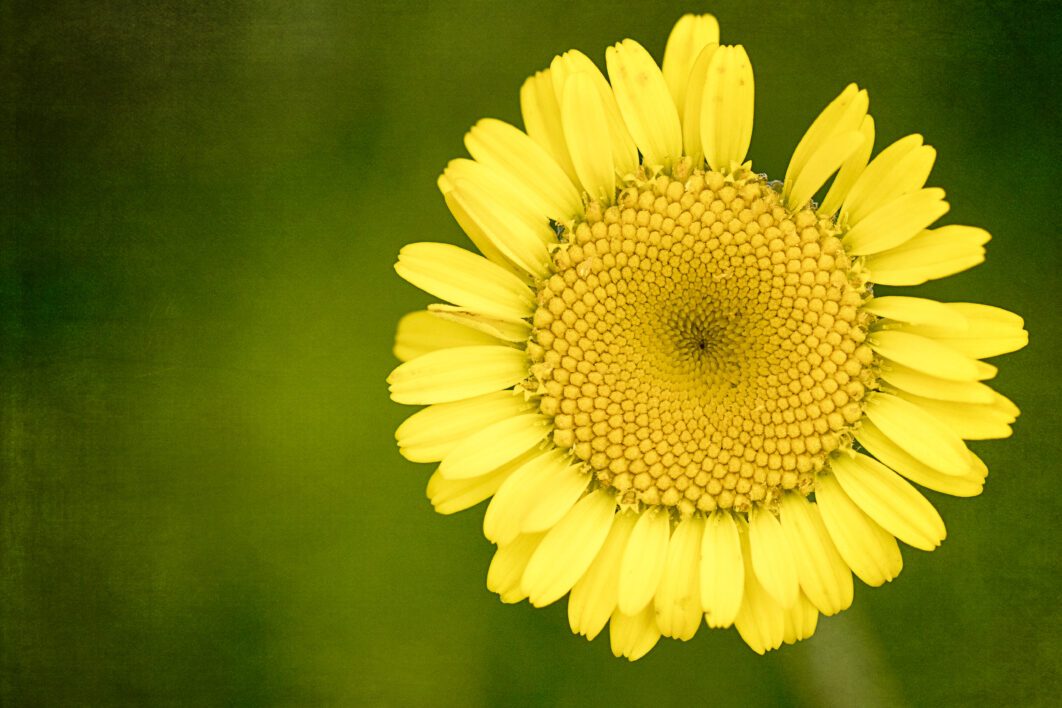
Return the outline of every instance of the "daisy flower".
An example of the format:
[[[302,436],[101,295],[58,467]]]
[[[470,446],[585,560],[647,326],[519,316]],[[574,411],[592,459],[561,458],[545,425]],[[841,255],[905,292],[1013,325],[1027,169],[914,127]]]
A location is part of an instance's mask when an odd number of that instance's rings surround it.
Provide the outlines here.
[[[753,128],[754,78],[744,47],[721,45],[714,17],[686,15],[671,31],[660,67],[639,43],[626,39],[605,51],[606,76],[584,53],[569,50],[526,81],[519,92],[524,129],[490,118],[476,123],[464,138],[470,157],[452,160],[437,183],[453,216],[480,253],[441,243],[414,243],[400,249],[398,275],[441,301],[400,320],[394,353],[404,362],[387,378],[394,402],[427,406],[404,421],[395,433],[401,453],[414,462],[437,463],[426,490],[437,512],[451,514],[489,499],[483,532],[497,547],[486,582],[504,601],[548,605],[567,595],[570,628],[592,640],[608,624],[613,654],[637,660],[664,636],[689,640],[701,626],[735,629],[759,653],[811,636],[819,617],[844,611],[853,600],[853,576],[874,587],[896,578],[903,565],[899,542],[928,552],[944,541],[945,523],[915,485],[959,497],[980,494],[988,469],[963,441],[1008,437],[1018,407],[984,383],[997,369],[981,360],[1018,349],[1028,342],[1021,317],[993,306],[873,294],[873,284],[912,285],[954,274],[982,262],[989,233],[969,225],[932,226],[950,209],[942,189],[925,185],[937,153],[918,134],[904,137],[873,155],[874,129],[866,91],[851,83],[817,117],[797,145],[781,183],[756,173],[747,157]]]

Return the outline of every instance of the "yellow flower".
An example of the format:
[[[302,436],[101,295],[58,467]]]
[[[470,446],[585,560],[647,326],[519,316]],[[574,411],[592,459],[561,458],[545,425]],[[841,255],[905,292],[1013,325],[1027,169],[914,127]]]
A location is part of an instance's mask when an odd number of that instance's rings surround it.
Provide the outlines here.
[[[437,511],[448,515],[493,497],[484,515],[484,535],[498,546],[486,582],[504,601],[546,606],[567,594],[571,629],[592,639],[609,623],[613,653],[637,660],[663,636],[689,640],[701,625],[735,629],[759,653],[811,636],[819,614],[832,615],[851,605],[854,574],[873,587],[895,578],[903,565],[897,540],[930,551],[946,537],[942,518],[910,482],[957,497],[979,495],[988,471],[963,440],[1007,437],[1019,409],[984,383],[997,369],[981,359],[1020,349],[1028,340],[1020,316],[986,305],[872,294],[872,284],[913,285],[968,269],[982,261],[988,233],[972,226],[929,227],[949,209],[942,189],[924,187],[936,154],[917,134],[898,140],[870,159],[874,135],[866,91],[850,84],[815,120],[795,149],[782,184],[768,182],[745,162],[753,127],[753,71],[744,47],[720,45],[714,17],[686,15],[675,24],[660,68],[641,45],[628,39],[606,50],[607,78],[579,51],[566,52],[524,83],[520,95],[525,131],[491,118],[476,123],[464,140],[472,159],[454,159],[438,181],[447,206],[483,256],[443,243],[414,243],[400,250],[398,275],[443,301],[400,321],[394,353],[404,362],[388,378],[393,401],[428,406],[405,421],[395,434],[404,457],[439,464],[426,490]]]

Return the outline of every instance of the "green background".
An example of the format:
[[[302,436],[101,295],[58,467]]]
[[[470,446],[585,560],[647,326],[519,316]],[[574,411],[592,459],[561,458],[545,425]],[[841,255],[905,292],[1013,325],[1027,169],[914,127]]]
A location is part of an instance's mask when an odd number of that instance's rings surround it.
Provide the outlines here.
[[[725,0],[708,5],[634,2],[450,3],[58,3],[45,8],[3,2],[0,86],[3,239],[0,314],[0,703],[7,705],[480,705],[699,704],[897,705],[1052,704],[1062,692],[1059,581],[1058,291],[1058,4],[983,2],[762,3]],[[994,234],[985,266],[912,291],[942,299],[990,301],[1025,315],[1032,345],[1002,360],[996,385],[1024,409],[1011,440],[972,445],[993,470],[983,496],[965,501],[929,493],[948,524],[949,539],[932,555],[905,547],[905,572],[883,589],[858,585],[853,609],[820,622],[815,638],[761,658],[747,649],[734,631],[707,631],[685,644],[667,640],[635,665],[612,658],[605,636],[590,644],[568,630],[564,601],[543,610],[503,605],[484,588],[491,547],[480,535],[482,507],[449,518],[434,514],[422,491],[431,468],[405,462],[394,449],[393,429],[409,411],[386,398],[394,322],[429,299],[396,277],[390,265],[402,244],[420,239],[466,243],[436,190],[435,178],[449,159],[463,155],[462,133],[483,115],[519,122],[518,87],[556,53],[577,46],[602,63],[605,46],[631,35],[660,59],[670,25],[686,11],[716,12],[725,42],[746,44],[757,74],[754,168],[778,179],[809,120],[851,80],[869,89],[880,146],[917,131],[940,152],[930,184],[945,187],[954,206],[943,222],[982,225]]]

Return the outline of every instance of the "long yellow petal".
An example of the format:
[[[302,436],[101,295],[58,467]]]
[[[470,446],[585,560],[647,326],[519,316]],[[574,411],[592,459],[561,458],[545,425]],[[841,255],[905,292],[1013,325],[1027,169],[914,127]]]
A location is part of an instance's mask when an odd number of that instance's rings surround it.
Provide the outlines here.
[[[863,135],[864,141],[842,164],[829,188],[817,213],[820,217],[829,217],[838,212],[858,178],[866,167],[874,144],[875,132],[873,118],[869,115],[865,115],[857,130]]]
[[[533,412],[518,415],[502,420],[487,427],[462,440],[441,462],[438,471],[446,479],[464,479],[485,474],[537,445],[549,434],[552,424],[548,417]]]
[[[406,245],[400,250],[395,270],[401,277],[417,287],[444,300],[480,313],[505,320],[518,322],[533,315],[536,304],[534,294],[521,280],[489,260],[456,246],[442,243],[421,242]]]
[[[604,113],[608,129],[606,133],[615,170],[621,177],[634,173],[638,166],[638,155],[636,146],[624,121],[611,86],[591,59],[577,50],[571,50],[554,58],[551,65],[554,89],[564,114],[565,110],[564,96],[567,89],[567,81],[573,74],[582,73],[586,75]],[[584,183],[583,187],[590,191],[590,186]],[[570,151],[571,143],[569,138],[568,145]]]
[[[970,357],[978,359],[1000,355],[1022,349],[1028,342],[1028,333],[1024,328],[1024,321],[1020,316],[1002,308],[975,303],[946,303],[947,307],[969,324],[962,332],[928,323],[904,327],[904,331],[932,338]]]
[[[506,204],[493,200],[489,194],[467,179],[453,180],[453,189],[448,194],[474,224],[476,228],[504,258],[524,272],[541,279],[548,276],[550,265],[549,253],[540,228],[519,217]]]
[[[475,330],[492,338],[503,341],[523,344],[527,342],[531,333],[531,323],[526,320],[515,321],[487,315],[458,306],[436,303],[428,304],[428,312],[436,319]]]
[[[492,592],[499,594],[503,602],[510,604],[522,601],[527,595],[522,586],[521,579],[527,565],[546,534],[527,534],[519,537],[509,544],[503,545],[496,551],[488,569],[486,587]]]
[[[822,472],[817,475],[815,493],[823,521],[838,551],[845,562],[862,581],[871,586],[879,586],[895,578],[902,569],[902,557],[894,536],[883,529],[849,498],[833,474]]]
[[[633,662],[643,656],[655,646],[661,635],[655,619],[654,610],[651,605],[647,605],[644,609],[635,615],[628,615],[617,609],[612,616],[610,624],[610,643],[613,654],[618,658],[624,657]]]
[[[574,585],[569,596],[568,607],[569,622],[573,632],[586,636],[590,641],[599,634],[615,610],[617,601],[621,560],[629,538],[638,517],[637,513],[630,511],[621,511],[617,515],[604,543],[586,572]]]
[[[905,331],[893,330],[872,331],[867,340],[873,350],[888,359],[926,374],[956,381],[973,381],[993,378],[997,371],[996,367],[969,357],[933,339]]]
[[[448,515],[464,510],[479,503],[493,495],[504,481],[517,469],[531,459],[539,451],[530,451],[486,475],[469,479],[455,480],[443,479],[436,471],[429,480],[426,491],[426,495],[437,513]]]
[[[707,517],[701,547],[700,574],[701,603],[705,611],[705,620],[709,627],[723,628],[731,625],[741,605],[744,588],[745,571],[738,526],[731,514],[725,511],[714,511]]]
[[[463,231],[469,238],[478,250],[491,262],[517,277],[522,282],[528,282],[534,280],[528,271],[514,264],[494,243],[492,239],[472,217],[454,195],[454,185],[442,175],[439,179],[439,185],[446,204],[451,213]]]
[[[718,44],[713,42],[705,45],[697,56],[690,70],[688,86],[682,111],[684,153],[691,158],[695,168],[701,167],[704,160],[704,149],[701,137],[702,113],[704,109],[704,91],[707,81],[708,70],[714,55],[719,48]]]
[[[610,81],[620,110],[627,127],[643,157],[642,162],[648,167],[669,167],[682,156],[682,133],[679,117],[662,74],[650,54],[637,42],[627,39],[606,50],[606,63]]]
[[[745,571],[744,590],[741,606],[734,620],[734,624],[740,635],[749,647],[759,654],[778,648],[783,643],[785,623],[785,610],[760,583],[753,569],[748,537],[743,535],[741,544]]]
[[[814,153],[802,168],[791,187],[790,194],[786,202],[790,209],[797,210],[802,209],[826,182],[865,142],[865,137],[858,129],[833,136]]]
[[[789,208],[801,208],[854,151],[863,144],[866,136],[859,130],[866,113],[869,101],[865,90],[859,90],[855,84],[850,84],[815,119],[795,148],[784,178],[783,196]]]
[[[520,98],[522,117],[527,134],[554,159],[577,189],[581,188],[565,141],[561,120],[560,102],[555,90],[552,73],[547,69],[536,73],[527,79],[521,87]]]
[[[931,299],[906,296],[883,296],[870,299],[862,305],[861,309],[881,317],[909,324],[929,324],[953,331],[967,329],[967,321],[964,316],[944,303]]]
[[[935,229],[925,230],[905,243],[888,250],[866,256],[865,267],[874,282],[889,285],[917,285],[933,279],[943,278],[975,266],[984,261],[985,253],[984,244],[991,238],[987,231],[976,227],[957,225],[948,225]]]
[[[889,362],[880,367],[879,378],[898,389],[929,398],[970,403],[991,403],[994,399],[994,391],[988,386],[978,381],[957,381],[939,378],[893,362]]]
[[[849,255],[866,255],[894,248],[915,236],[945,214],[950,207],[944,199],[944,190],[937,188],[926,188],[898,197],[868,215],[848,231],[841,239]]]
[[[790,608],[785,611],[784,622],[783,641],[787,644],[792,644],[812,636],[816,628],[819,613],[815,606],[805,594],[801,593],[796,603]]]
[[[449,161],[443,173],[443,179],[455,188],[459,184],[463,184],[465,190],[476,190],[482,201],[493,204],[502,205],[504,217],[511,223],[519,223],[521,228],[531,233],[548,246],[557,242],[557,233],[550,225],[550,219],[556,215],[550,212],[547,205],[519,183],[514,183],[506,174],[478,161],[465,158],[457,158]]]
[[[1016,417],[1007,407],[996,400],[986,404],[962,403],[922,397],[917,395],[899,391],[897,395],[907,401],[914,404],[940,421],[956,435],[964,440],[978,440],[997,439],[1009,437],[1012,432],[1010,425],[1015,421]]]
[[[534,606],[541,607],[552,603],[568,592],[586,570],[597,554],[609,532],[615,516],[615,499],[611,491],[600,489],[583,497],[565,516],[561,521],[550,529],[530,560],[522,578],[522,586]]]
[[[778,519],[762,505],[758,505],[749,513],[749,533],[750,555],[756,576],[763,588],[784,608],[791,607],[796,600],[799,589],[798,575],[788,537],[784,532]]]
[[[931,467],[945,473],[962,474],[969,466],[969,451],[959,436],[921,407],[892,394],[878,391],[868,395],[865,401],[865,416],[881,429],[883,433],[912,455]]]
[[[483,519],[483,533],[488,540],[499,545],[509,544],[522,532],[522,520],[527,514],[530,506],[537,498],[531,495],[539,489],[543,480],[549,480],[555,470],[566,468],[566,461],[561,450],[554,448],[541,455],[535,457],[515,471],[499,488],[488,506]],[[550,527],[533,529],[542,532]]]
[[[878,427],[868,420],[864,420],[855,433],[856,440],[870,453],[881,462],[913,482],[929,489],[954,496],[969,497],[979,495],[983,489],[985,477],[981,469],[976,466],[972,454],[969,467],[959,474],[946,474],[930,467],[911,455],[885,435]]]
[[[457,401],[431,405],[413,414],[398,427],[395,436],[403,456],[414,462],[439,462],[465,438],[494,423],[531,411],[535,403],[526,400],[522,394],[509,390],[503,390]]]
[[[430,352],[398,366],[387,378],[392,400],[401,404],[421,405],[454,401],[500,390],[511,387],[529,375],[529,361],[525,352],[508,346],[470,346],[457,349],[446,349]]]
[[[579,191],[553,157],[525,133],[514,126],[495,119],[486,118],[479,121],[465,136],[465,145],[474,158],[502,175],[519,190],[533,199],[546,215],[557,221],[567,221],[583,216],[583,208]]]
[[[694,636],[701,623],[702,609],[699,583],[700,575],[700,555],[704,524],[704,517],[697,515],[678,523],[668,545],[666,560],[662,576],[653,600],[657,623],[662,635],[687,641]]]
[[[885,148],[862,171],[851,188],[841,208],[838,219],[840,224],[851,226],[856,224],[869,214],[898,196],[892,186],[897,178],[899,164],[910,154],[921,147],[923,140],[921,135],[914,134],[904,137]]]
[[[825,615],[833,615],[849,607],[853,599],[853,583],[850,570],[836,549],[823,522],[817,505],[808,501],[802,494],[788,493],[783,496],[781,508],[781,522],[789,542],[803,594]]]
[[[701,143],[709,166],[714,170],[730,171],[737,168],[744,161],[751,139],[754,114],[754,79],[751,64],[743,47],[739,45],[718,48],[712,55],[707,70],[701,105],[700,120]]]
[[[719,25],[715,17],[709,14],[699,15],[687,14],[680,18],[672,30],[667,41],[662,66],[662,74],[670,92],[679,116],[683,115],[687,89],[690,83],[690,73],[694,63],[703,48],[709,44],[719,44]]]
[[[609,144],[609,130],[605,112],[599,96],[589,75],[584,73],[576,73],[567,76],[562,101],[562,121],[566,141],[577,173],[584,187],[592,198],[609,203],[613,200],[615,192],[615,166]]]
[[[655,508],[645,511],[635,526],[622,559],[618,600],[618,610],[628,615],[635,615],[650,603],[662,577],[670,535],[670,517],[667,512]]]
[[[830,462],[834,474],[851,500],[887,531],[911,546],[929,551],[939,546],[946,536],[945,526],[936,509],[912,486],[891,470],[872,458],[861,454],[851,456],[846,453],[833,455]]]
[[[409,313],[401,318],[398,325],[393,353],[399,360],[405,362],[429,352],[447,348],[493,344],[502,344],[498,339],[483,332],[456,322],[449,322],[434,316],[426,311],[418,311]]]

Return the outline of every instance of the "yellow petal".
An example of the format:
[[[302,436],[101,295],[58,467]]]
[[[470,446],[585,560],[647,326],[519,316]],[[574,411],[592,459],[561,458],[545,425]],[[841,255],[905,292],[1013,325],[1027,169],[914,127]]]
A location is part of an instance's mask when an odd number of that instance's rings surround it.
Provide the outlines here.
[[[542,70],[528,78],[521,87],[520,96],[522,118],[528,135],[554,159],[577,189],[581,188],[565,142],[561,119],[560,103],[554,88],[553,77],[549,70]]]
[[[527,352],[507,346],[470,346],[457,349],[447,349],[430,352],[397,367],[387,378],[392,399],[397,403],[419,405],[454,401],[500,390],[511,387],[529,375]]]
[[[792,644],[812,636],[816,628],[819,613],[815,606],[802,592],[792,607],[785,611],[783,638],[785,643]]]
[[[986,404],[959,403],[923,397],[901,391],[896,394],[907,401],[914,404],[941,422],[960,438],[967,440],[978,440],[997,439],[1009,437],[1012,432],[1010,425],[1016,418],[1005,405],[995,400]]]
[[[856,150],[852,152],[842,164],[827,193],[817,213],[820,217],[829,217],[838,212],[842,204],[847,197],[856,181],[866,167],[873,148],[875,134],[873,118],[869,115],[865,115],[858,129],[863,136],[864,140]]]
[[[997,307],[974,303],[946,303],[947,307],[968,323],[968,327],[961,331],[940,327],[930,323],[904,327],[904,331],[932,338],[970,357],[979,359],[1008,353],[1023,348],[1028,342],[1028,334],[1024,327],[1024,321],[1019,315]]]
[[[395,269],[400,276],[417,287],[439,298],[482,314],[517,323],[533,315],[536,305],[534,294],[520,279],[485,258],[453,245],[441,243],[422,242],[405,245],[400,251]]]
[[[453,181],[453,189],[448,194],[468,217],[476,228],[505,259],[524,272],[541,279],[548,276],[550,265],[550,260],[545,241],[540,228],[521,218],[506,204],[491,198],[489,194],[465,178]]]
[[[988,385],[974,381],[953,381],[926,374],[896,363],[890,362],[880,368],[879,376],[882,380],[899,389],[929,398],[970,403],[991,403],[994,399],[994,392]]]
[[[521,601],[528,596],[522,587],[521,579],[527,565],[546,534],[527,534],[520,536],[511,543],[498,548],[489,566],[486,585],[489,591],[499,594],[503,602],[512,604]]]
[[[583,576],[576,583],[569,594],[568,611],[569,621],[573,632],[584,635],[591,640],[599,634],[615,610],[617,601],[621,560],[629,538],[638,517],[637,512],[621,511],[617,515],[610,531],[597,555]]]
[[[677,525],[668,546],[664,570],[653,601],[657,623],[662,635],[687,641],[694,636],[701,622],[702,612],[699,582],[700,570],[700,550],[704,529],[704,517],[697,515],[681,521]]]
[[[443,175],[454,190],[458,184],[463,184],[465,190],[475,190],[486,204],[502,205],[504,219],[511,223],[518,222],[526,230],[548,246],[556,242],[556,233],[549,222],[553,215],[547,211],[545,205],[530,192],[511,182],[503,172],[499,172],[485,164],[465,158],[456,158],[448,163]]]
[[[844,121],[846,111],[856,105],[855,100],[858,94],[861,103],[868,104],[868,99],[865,90],[861,92],[855,83],[849,83],[845,89],[824,108],[804,133],[793,152],[783,181],[787,187],[784,192],[787,196],[796,176],[811,156],[825,141],[829,137],[835,133],[839,123],[845,123],[843,127],[845,132],[859,126],[859,116],[853,121]],[[865,107],[861,113],[866,113]]]
[[[869,99],[865,90],[860,91],[855,83],[848,85],[817,117],[802,137],[794,151],[784,178],[783,195],[789,208],[801,208],[864,140],[860,127],[866,114]],[[838,143],[840,136],[847,136],[842,150]]]
[[[970,466],[959,474],[946,474],[932,468],[915,458],[882,433],[878,427],[868,420],[864,420],[855,433],[856,440],[872,455],[898,473],[915,483],[932,490],[960,497],[972,497],[980,494],[984,485],[984,475],[971,459]]]
[[[935,508],[911,485],[881,463],[865,455],[841,453],[831,457],[830,463],[834,474],[848,496],[857,505],[888,532],[909,545],[929,551],[939,546],[946,536],[945,526]]]
[[[495,119],[486,118],[479,121],[464,138],[466,146],[473,157],[502,175],[522,193],[529,196],[546,215],[557,221],[568,221],[583,216],[583,208],[579,191],[554,158],[528,135],[514,126]]]
[[[625,657],[632,662],[642,657],[655,646],[661,635],[656,623],[652,605],[647,605],[644,609],[635,615],[626,615],[617,609],[612,616],[610,624],[610,643],[613,654],[618,658]]]
[[[789,541],[778,519],[762,505],[756,505],[749,515],[749,538],[751,557],[756,577],[765,590],[784,608],[792,607],[799,590],[798,578],[792,550],[789,545]]]
[[[609,133],[604,108],[589,76],[584,73],[576,73],[568,76],[562,100],[562,120],[565,138],[577,173],[587,192],[594,198],[608,203],[612,201],[615,193],[615,167],[609,145]]]
[[[790,195],[786,202],[790,209],[798,210],[804,207],[834,173],[864,144],[865,137],[858,129],[833,136],[813,154],[802,168],[791,187]]]
[[[701,119],[704,108],[704,90],[707,82],[708,70],[714,55],[719,48],[717,43],[706,44],[696,58],[690,70],[688,88],[682,113],[684,153],[692,159],[693,167],[700,167],[704,159],[704,149],[701,139]]]
[[[738,527],[731,513],[723,511],[714,511],[707,517],[701,546],[700,575],[701,602],[705,612],[705,620],[709,627],[723,628],[731,625],[740,607],[743,594],[745,572]]]
[[[445,480],[436,471],[430,478],[426,490],[426,494],[437,513],[446,515],[467,509],[481,502],[494,494],[503,482],[517,469],[531,459],[539,451],[530,451],[488,474],[476,478],[457,480]]]
[[[663,76],[672,96],[679,115],[683,115],[686,94],[690,79],[690,71],[703,48],[709,44],[719,44],[719,25],[715,17],[709,14],[699,15],[687,14],[680,18],[672,30],[667,41],[662,66]]]
[[[933,468],[945,473],[962,474],[969,466],[969,450],[959,436],[921,407],[897,396],[880,391],[871,393],[865,400],[864,411],[866,418],[879,427],[884,434],[913,456]]]
[[[395,436],[404,457],[415,462],[435,462],[441,460],[464,439],[492,424],[531,411],[535,403],[527,401],[523,395],[510,390],[504,390],[452,402],[430,405],[407,418],[396,430]]]
[[[636,145],[643,155],[643,164],[649,167],[661,166],[669,167],[682,156],[682,137],[680,121],[662,74],[650,54],[637,42],[627,39],[606,50],[606,63],[610,81],[622,116]]]
[[[441,476],[448,479],[464,479],[485,474],[539,444],[549,433],[552,427],[551,418],[537,413],[524,413],[492,424],[463,439],[441,462],[438,470]]]
[[[534,606],[541,607],[552,603],[568,592],[586,570],[598,552],[608,534],[615,515],[615,498],[609,490],[600,489],[582,498],[565,516],[562,520],[550,529],[529,562],[522,578],[522,586]]]
[[[571,50],[555,58],[551,64],[554,89],[564,114],[566,85],[569,77],[577,73],[584,73],[590,81],[587,87],[592,86],[605,117],[608,130],[606,132],[615,169],[620,176],[632,175],[638,166],[638,156],[637,149],[620,112],[613,90],[596,65],[584,54],[576,50]],[[584,183],[583,187],[590,191],[590,186]],[[572,140],[568,139],[569,151]]]
[[[521,521],[521,529],[524,533],[548,529],[560,520],[581,497],[591,480],[591,476],[583,463],[566,459],[564,465],[542,480],[532,492],[533,496]]]
[[[644,512],[634,527],[622,560],[618,596],[618,609],[625,614],[634,615],[641,611],[652,599],[659,585],[664,568],[670,534],[670,515],[655,507]]]
[[[850,226],[855,225],[869,214],[906,192],[897,190],[897,184],[901,187],[910,187],[905,191],[913,191],[924,184],[924,176],[921,184],[917,184],[917,175],[905,175],[898,169],[900,165],[909,155],[922,148],[922,135],[908,135],[888,146],[869,163],[856,180],[844,202],[839,215],[839,224]],[[911,177],[915,178],[913,187]]]
[[[524,343],[529,339],[531,332],[531,322],[524,320],[516,321],[494,317],[457,306],[434,303],[428,306],[428,311],[435,319],[472,329],[487,335],[491,338],[507,342]]]
[[[701,103],[700,122],[701,143],[709,166],[714,170],[731,171],[744,161],[751,140],[754,108],[754,80],[751,64],[743,46],[719,47],[712,55],[707,71]]]
[[[734,624],[740,635],[749,647],[759,654],[779,647],[784,640],[785,610],[762,586],[752,568],[748,538],[744,536],[741,543],[745,570],[744,591],[741,606],[734,620]]]
[[[969,357],[933,339],[899,330],[872,331],[867,341],[874,351],[892,361],[929,375],[956,381],[974,381],[992,378],[997,371],[996,367]]]
[[[918,285],[928,280],[946,277],[975,266],[984,261],[985,253],[984,245],[990,238],[988,232],[975,227],[956,225],[948,225],[935,229],[925,230],[905,243],[891,249],[866,256],[865,266],[874,282],[889,285]]]
[[[851,255],[866,255],[893,248],[912,238],[947,212],[950,206],[944,199],[944,190],[937,188],[927,188],[900,196],[882,206],[862,219],[841,238],[847,252]]]
[[[884,296],[874,298],[864,303],[860,308],[880,317],[911,324],[930,324],[950,330],[964,330],[967,326],[967,320],[958,312],[937,300],[906,296]]]
[[[878,586],[896,577],[902,569],[902,557],[895,538],[882,528],[853,502],[841,487],[835,476],[827,472],[822,472],[817,476],[815,495],[825,525],[835,546],[845,562],[862,581],[871,586]]]
[[[431,351],[455,347],[494,344],[502,344],[498,339],[483,332],[456,322],[448,322],[434,316],[426,311],[415,311],[404,316],[399,320],[393,352],[400,361],[408,361]]]
[[[439,183],[446,205],[461,228],[480,252],[491,262],[512,274],[522,282],[529,283],[533,279],[527,271],[513,264],[499,248],[495,246],[491,238],[466,210],[455,196],[453,183],[441,176]]]
[[[559,450],[555,448],[535,457],[515,471],[499,488],[488,506],[483,519],[483,535],[494,544],[503,545],[510,543],[523,531],[522,522],[530,507],[538,499],[534,495],[545,481],[551,481],[556,470],[564,470],[567,466],[564,454]],[[551,525],[525,531],[530,532],[547,530]]]
[[[817,505],[808,501],[802,494],[788,493],[783,496],[781,508],[781,521],[790,545],[803,594],[825,615],[832,615],[850,607],[853,597],[853,583],[850,570],[836,549],[823,522]]]

